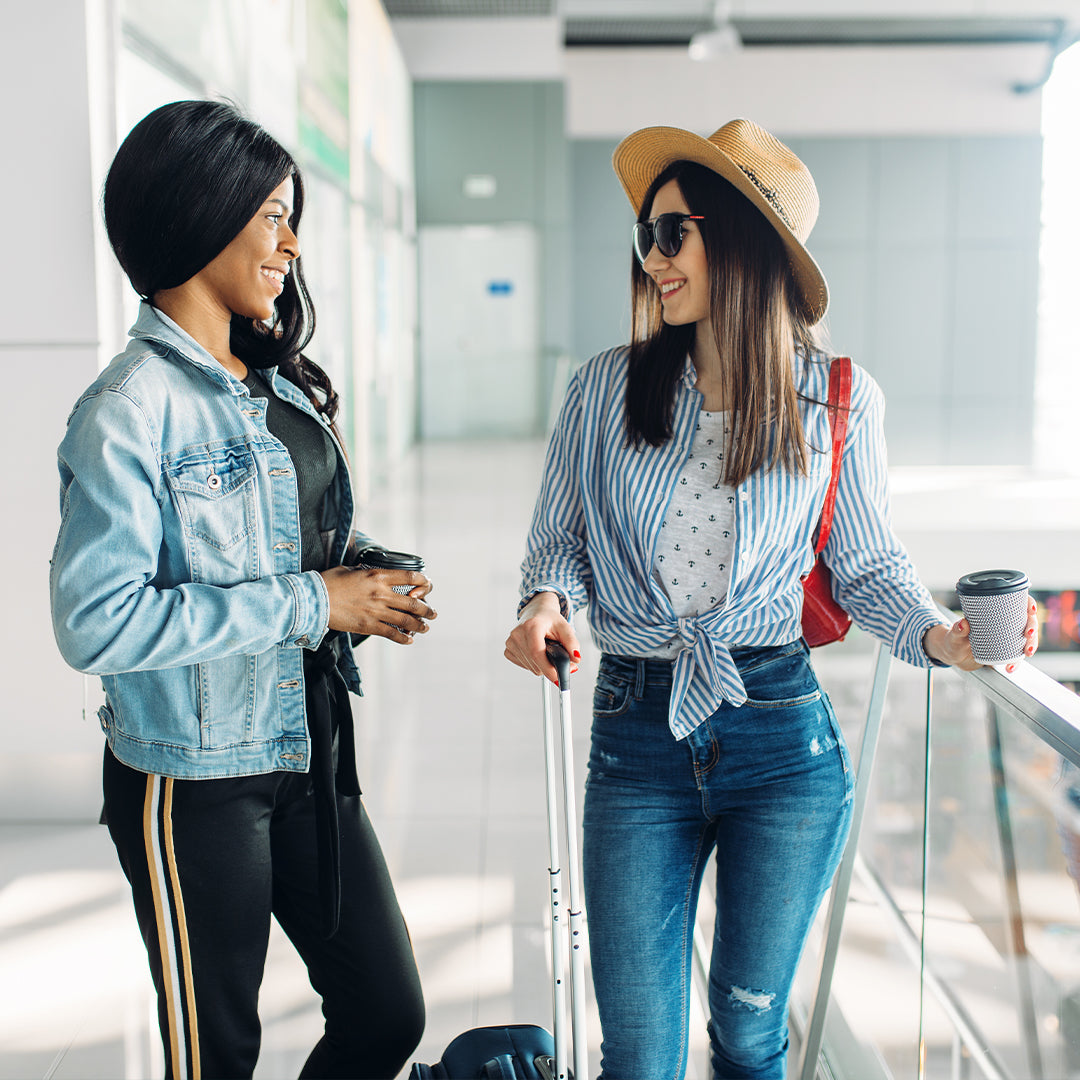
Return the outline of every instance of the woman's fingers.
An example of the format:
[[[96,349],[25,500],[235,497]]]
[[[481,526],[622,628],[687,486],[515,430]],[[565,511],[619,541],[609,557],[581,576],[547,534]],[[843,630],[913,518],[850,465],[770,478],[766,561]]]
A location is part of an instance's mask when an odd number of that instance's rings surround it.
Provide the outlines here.
[[[1033,656],[1039,647],[1039,623],[1037,603],[1031,599],[1028,606],[1028,614],[1024,634],[1023,657],[1028,658]],[[970,658],[970,625],[966,619],[962,618],[950,629],[950,638],[955,634],[956,638],[964,640],[966,652]],[[972,656],[970,665],[962,661],[956,661],[957,665],[967,670],[972,670],[979,666]],[[1005,671],[1011,674],[1016,670],[1017,662],[1005,664]]]
[[[1024,656],[1029,657],[1033,656],[1039,645],[1039,621],[1036,601],[1029,601],[1028,619],[1025,630],[1025,636],[1026,642],[1024,650]]]
[[[431,591],[432,585],[425,575],[415,571],[405,571],[338,567],[322,573],[330,603],[330,625],[332,629],[382,636],[401,644],[411,643],[414,634],[427,632],[429,621],[437,618],[437,612],[422,598]],[[395,586],[409,589],[408,593],[395,592]]]
[[[579,643],[569,623],[559,615],[553,617],[537,616],[521,620],[510,633],[504,647],[504,657],[512,663],[534,674],[539,675],[558,685],[558,673],[547,654],[547,640],[555,640],[565,648],[571,659],[571,674],[577,672],[581,655]]]

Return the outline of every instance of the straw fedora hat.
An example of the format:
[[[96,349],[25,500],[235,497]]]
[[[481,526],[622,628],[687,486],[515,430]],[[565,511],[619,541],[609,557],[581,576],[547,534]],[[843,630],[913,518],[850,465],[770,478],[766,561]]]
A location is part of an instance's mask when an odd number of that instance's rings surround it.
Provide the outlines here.
[[[730,121],[706,139],[690,131],[669,127],[646,127],[626,137],[613,152],[613,167],[636,213],[640,213],[644,197],[653,180],[669,165],[681,159],[702,164],[725,178],[761,211],[783,241],[803,303],[803,308],[812,324],[821,320],[829,304],[828,288],[823,274],[805,245],[818,214],[820,198],[809,170],[790,149],[754,122],[741,118]]]

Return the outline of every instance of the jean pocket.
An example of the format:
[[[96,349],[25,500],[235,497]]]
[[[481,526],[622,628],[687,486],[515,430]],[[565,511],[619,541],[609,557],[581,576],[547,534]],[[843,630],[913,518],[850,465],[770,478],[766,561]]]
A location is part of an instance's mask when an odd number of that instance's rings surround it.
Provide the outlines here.
[[[622,715],[628,710],[631,700],[632,676],[606,670],[602,667],[598,675],[593,697],[593,717],[610,717]]]
[[[776,656],[756,661],[752,667],[741,672],[747,695],[745,706],[757,709],[780,709],[801,706],[821,700],[823,695],[816,676],[803,650],[779,652]]]

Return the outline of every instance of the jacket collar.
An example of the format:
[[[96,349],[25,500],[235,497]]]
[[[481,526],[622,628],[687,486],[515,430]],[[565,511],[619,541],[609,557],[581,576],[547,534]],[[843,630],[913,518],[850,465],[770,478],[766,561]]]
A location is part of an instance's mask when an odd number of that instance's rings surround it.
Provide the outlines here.
[[[144,300],[140,305],[138,317],[128,333],[131,338],[164,346],[184,360],[198,367],[209,377],[226,389],[237,395],[249,393],[242,382],[234,377],[205,349],[170,318]]]

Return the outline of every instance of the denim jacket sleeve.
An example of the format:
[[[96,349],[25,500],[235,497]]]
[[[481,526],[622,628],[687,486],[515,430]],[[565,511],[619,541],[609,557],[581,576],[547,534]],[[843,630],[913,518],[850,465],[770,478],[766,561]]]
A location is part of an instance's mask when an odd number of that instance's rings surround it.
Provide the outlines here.
[[[154,434],[137,402],[118,387],[91,392],[76,406],[57,456],[61,481],[61,524],[51,563],[50,588],[54,634],[64,659],[78,670],[98,674],[179,667],[234,654],[258,654],[277,645],[316,647],[326,633],[329,613],[328,595],[320,574],[313,572],[259,576],[225,585],[191,582],[167,569],[169,547],[178,537],[165,535],[164,516],[169,502]]]

